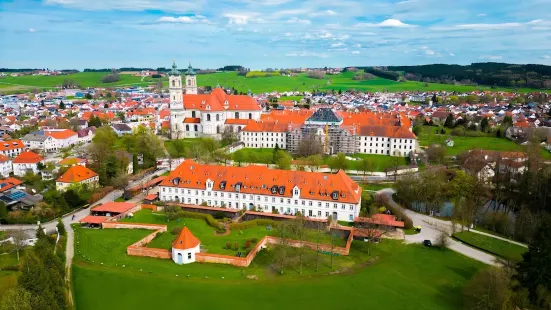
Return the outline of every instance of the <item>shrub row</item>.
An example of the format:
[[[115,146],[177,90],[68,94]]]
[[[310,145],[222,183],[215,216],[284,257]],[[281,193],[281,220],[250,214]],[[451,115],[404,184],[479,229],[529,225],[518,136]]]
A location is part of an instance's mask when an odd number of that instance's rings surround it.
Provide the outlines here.
[[[186,218],[203,219],[210,226],[218,230],[219,229],[223,229],[223,225],[209,214],[185,211],[179,211],[175,213],[175,217],[180,218]]]
[[[390,204],[391,203],[386,203],[386,206],[392,213],[394,215],[400,220],[404,222],[404,229],[409,229],[413,228],[413,222],[403,211],[400,207],[396,207]]]
[[[258,226],[266,226],[270,225],[274,227],[278,225],[278,222],[273,220],[267,219],[256,219],[254,220],[237,223],[233,223],[229,225],[230,229],[238,230],[242,230],[252,228]]]

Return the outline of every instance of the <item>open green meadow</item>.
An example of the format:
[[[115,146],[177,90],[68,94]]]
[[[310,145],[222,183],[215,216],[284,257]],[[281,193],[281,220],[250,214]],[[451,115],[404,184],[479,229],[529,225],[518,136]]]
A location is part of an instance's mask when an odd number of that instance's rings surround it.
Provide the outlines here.
[[[507,151],[511,152],[518,151],[524,151],[524,147],[506,138],[500,138],[493,136],[477,136],[473,137],[467,136],[451,136],[449,129],[445,129],[447,133],[443,134],[437,133],[440,127],[430,126],[423,126],[423,131],[419,134],[418,139],[420,146],[425,146],[427,147],[433,144],[445,145],[446,139],[451,138],[454,142],[454,147],[449,147],[445,146],[447,155],[451,156],[455,156],[467,151],[474,149],[480,149],[494,151]],[[551,159],[551,153],[542,148],[541,153],[542,157],[546,159]]]
[[[250,90],[254,93],[261,93],[277,91],[299,91],[326,90],[355,90],[372,92],[383,91],[453,91],[464,92],[478,90],[510,91],[511,89],[455,85],[430,83],[426,86],[424,82],[409,81],[405,82],[398,82],[381,78],[377,78],[370,80],[353,80],[355,72],[347,72],[334,75],[327,75],[322,79],[309,78],[304,72],[290,77],[280,76],[249,78],[239,75],[235,72],[221,72],[209,74],[201,74],[197,75],[198,86],[208,86],[215,87],[219,85],[230,88],[234,88],[238,91],[245,93]],[[5,77],[0,79],[0,89],[4,91],[37,88],[49,88],[61,85],[64,79],[72,80],[84,87],[145,86],[155,84],[156,80],[149,77],[144,78],[127,74],[121,74],[121,80],[114,83],[102,83],[101,79],[107,72],[82,72],[68,75],[54,76],[35,76]],[[523,92],[538,91],[538,90],[522,88],[517,91]],[[167,86],[167,78],[162,78],[163,84]]]
[[[244,148],[239,150],[232,153],[232,160],[236,161],[240,156],[243,162],[258,163],[263,164],[272,163],[273,159],[273,155],[274,149],[270,148]]]
[[[100,87],[107,88],[123,86],[146,86],[154,83],[155,79],[148,77],[143,78],[139,76],[135,76],[128,74],[121,74],[119,81],[111,83],[102,83],[101,80],[109,72],[81,72],[67,75],[49,76],[34,76],[30,75],[14,77],[8,76],[9,77],[0,78],[0,90],[6,90],[12,88],[37,88],[39,89],[56,87],[62,85],[64,80],[71,80],[83,87]]]
[[[18,264],[16,252],[11,252],[12,248],[8,245],[2,245],[0,248],[0,300],[7,289],[17,286],[16,285],[17,277],[20,271],[12,270],[2,270],[5,268],[10,268],[15,266]],[[23,259],[25,252],[21,250],[20,255],[20,259]],[[10,252],[4,252],[8,250]]]
[[[273,229],[269,230],[264,226],[258,226],[241,230],[231,230],[229,234],[225,236],[218,236],[215,229],[207,225],[205,221],[201,219],[185,218],[169,221],[167,217],[164,213],[158,213],[145,209],[135,213],[133,218],[124,219],[123,222],[151,223],[156,224],[163,224],[167,225],[167,232],[162,233],[157,235],[146,247],[157,248],[170,249],[172,241],[177,237],[171,233],[173,228],[187,226],[190,230],[201,242],[201,246],[203,250],[210,253],[230,255],[236,255],[238,251],[246,254],[257,244],[252,242],[248,248],[244,247],[246,240],[259,240],[263,237],[269,235],[276,236],[277,232]],[[316,239],[316,230],[308,230],[305,240],[314,242]],[[320,243],[331,245],[330,235],[320,233]],[[344,247],[347,241],[342,238],[334,238],[334,245]],[[238,244],[240,250],[226,249],[226,243],[234,244]]]
[[[466,231],[454,233],[453,237],[458,240],[471,246],[475,247],[503,258],[509,260],[516,262],[522,261],[522,254],[528,251],[528,248],[523,247],[509,242],[472,232]]]
[[[75,227],[75,257],[73,265],[73,284],[77,309],[137,309],[179,307],[214,309],[223,307],[233,309],[280,309],[284,307],[326,309],[462,309],[462,287],[481,268],[482,264],[451,251],[425,247],[418,245],[405,245],[399,241],[385,240],[381,244],[372,245],[371,255],[366,254],[368,244],[355,241],[352,245],[351,255],[334,257],[334,269],[330,269],[330,256],[321,255],[319,272],[315,271],[315,252],[309,250],[305,255],[304,274],[299,274],[296,262],[290,262],[282,276],[277,272],[272,249],[262,250],[248,269],[224,265],[195,263],[187,265],[178,265],[169,260],[127,256],[126,246],[151,233],[144,230],[107,229],[100,230]]]

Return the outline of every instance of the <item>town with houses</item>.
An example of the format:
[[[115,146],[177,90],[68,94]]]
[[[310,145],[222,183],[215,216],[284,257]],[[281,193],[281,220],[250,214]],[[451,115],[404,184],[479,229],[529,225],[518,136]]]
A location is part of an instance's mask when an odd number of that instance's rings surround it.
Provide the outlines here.
[[[437,178],[429,173],[443,173],[449,182],[464,175],[472,176],[480,186],[492,187],[497,178],[520,185],[523,174],[534,166],[528,150],[535,140],[536,151],[548,166],[551,152],[551,104],[549,96],[501,91],[437,91],[364,92],[351,89],[326,91],[294,91],[244,94],[219,85],[207,88],[197,84],[198,72],[190,65],[182,70],[174,62],[167,72],[143,71],[136,73],[141,76],[161,75],[167,79],[167,87],[161,90],[155,87],[65,88],[0,96],[0,202],[5,206],[0,225],[39,224],[39,230],[55,227],[55,212],[62,212],[63,221],[77,230],[123,228],[149,230],[148,235],[135,243],[125,245],[127,255],[171,260],[177,265],[209,263],[248,267],[262,250],[288,243],[281,227],[272,235],[272,223],[266,226],[267,233],[247,241],[243,249],[228,242],[221,252],[213,251],[208,238],[194,226],[183,223],[168,241],[167,230],[184,218],[202,218],[222,236],[230,233],[231,227],[244,227],[253,221],[282,222],[304,219],[310,228],[322,223],[331,234],[331,246],[301,239],[290,243],[291,247],[304,248],[331,255],[352,256],[351,242],[379,242],[383,238],[420,242],[430,246],[440,238],[437,229],[427,228],[422,234],[422,222],[417,218],[414,226],[405,214],[392,207],[392,194],[406,195],[400,184],[413,174],[420,178]],[[461,152],[446,153],[478,135],[513,145],[514,149],[487,149],[476,143]],[[471,251],[463,245],[454,250],[492,266],[494,257],[485,252]],[[131,152],[131,146],[108,157],[115,144],[143,143],[139,150]],[[180,142],[189,143],[191,151],[174,155],[167,146]],[[193,153],[198,144],[217,145],[207,152],[207,159]],[[152,215],[167,213],[167,224],[151,219],[142,221]],[[449,210],[431,210],[429,216],[451,217]],[[242,158],[244,152],[259,154],[268,150],[270,155],[267,161],[254,155]],[[158,151],[144,152],[151,141],[159,141]],[[58,71],[37,71],[33,75],[65,74]],[[327,74],[339,74],[343,69],[327,68]],[[332,237],[339,235],[343,242],[335,247]],[[106,170],[119,165],[117,175]],[[386,167],[374,166],[378,161],[387,161]],[[79,198],[86,191],[86,199]]]

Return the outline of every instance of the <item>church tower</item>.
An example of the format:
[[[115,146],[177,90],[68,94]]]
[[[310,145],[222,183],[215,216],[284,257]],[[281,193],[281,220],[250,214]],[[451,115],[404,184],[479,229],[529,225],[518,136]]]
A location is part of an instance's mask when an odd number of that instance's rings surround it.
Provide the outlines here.
[[[174,59],[173,61],[172,69],[169,73],[169,83],[170,105],[170,118],[171,132],[170,134],[172,139],[176,139],[183,138],[184,132],[184,127],[183,123],[185,118],[185,112],[183,102],[183,92],[181,80],[181,75],[177,68]]]
[[[196,74],[190,63],[189,64],[188,69],[185,75],[186,75],[186,83],[185,87],[186,91],[186,94],[197,94],[197,89]]]

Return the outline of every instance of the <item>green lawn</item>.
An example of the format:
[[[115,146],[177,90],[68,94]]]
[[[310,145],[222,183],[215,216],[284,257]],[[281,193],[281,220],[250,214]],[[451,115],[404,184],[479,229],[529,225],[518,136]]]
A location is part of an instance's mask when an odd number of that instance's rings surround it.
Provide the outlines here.
[[[529,249],[508,242],[487,236],[467,231],[462,232],[454,233],[453,237],[467,244],[506,259],[518,262],[522,260],[522,253],[526,252]]]
[[[365,184],[361,183],[360,185],[363,189],[371,191],[378,191],[382,189],[389,188],[393,188],[394,184],[395,183],[369,183]]]
[[[198,141],[198,139],[196,138],[186,138],[182,139],[178,139],[182,141],[183,141],[183,149],[181,150],[177,150],[174,146],[174,144],[176,140],[166,140],[164,141],[164,145],[166,149],[172,157],[176,158],[185,156],[185,152],[189,152],[190,147],[193,143]]]
[[[274,148],[244,148],[232,153],[232,160],[236,160],[237,156],[242,155],[243,162],[263,163],[264,164],[268,163],[272,163]]]
[[[0,85],[4,88],[16,87],[37,88],[49,88],[59,86],[67,79],[75,81],[76,84],[79,84],[83,87],[107,87],[105,88],[121,86],[146,86],[152,83],[155,83],[151,78],[147,77],[142,81],[142,77],[125,74],[120,74],[121,80],[113,83],[102,83],[101,81],[102,77],[108,74],[107,72],[81,72],[76,74],[53,76],[32,76],[32,75],[16,77],[8,77],[0,78]]]
[[[506,138],[498,138],[494,136],[482,136],[478,137],[460,136],[452,136],[449,129],[447,129],[445,134],[436,133],[439,127],[431,126],[423,126],[423,130],[418,137],[419,144],[422,146],[428,146],[435,144],[445,145],[446,139],[451,138],[454,142],[454,147],[445,147],[449,156],[455,156],[467,151],[474,149],[480,149],[494,151],[524,151],[524,147]],[[546,159],[551,159],[551,153],[542,148],[541,153],[542,157]]]
[[[168,231],[159,235],[147,245],[149,247],[170,249],[172,241],[177,237],[170,232],[175,227],[180,227],[187,226],[190,230],[201,242],[202,250],[211,253],[231,255],[235,255],[237,251],[232,249],[225,249],[226,242],[233,244],[237,243],[239,246],[239,252],[246,253],[256,244],[251,244],[251,248],[243,248],[245,241],[255,238],[258,240],[267,235],[277,235],[275,230],[268,231],[265,226],[258,226],[243,230],[232,230],[228,236],[219,236],[215,235],[215,229],[207,225],[205,221],[201,219],[183,218],[167,222],[167,216],[162,213],[155,213],[148,209],[144,209],[135,213],[133,218],[122,220],[125,222],[132,222],[162,224],[168,225]],[[320,243],[330,244],[331,242],[329,235],[323,233],[320,237]],[[346,242],[345,238],[334,238],[334,244],[341,247],[345,246]],[[316,237],[314,230],[309,230],[306,240],[315,241]]]
[[[125,202],[126,201],[123,196],[117,198],[113,201],[116,202]]]
[[[185,299],[186,308],[277,309],[284,307],[322,309],[462,309],[462,289],[466,282],[481,268],[482,264],[451,251],[428,248],[418,245],[405,245],[397,241],[386,240],[372,248],[372,256],[367,255],[366,243],[354,242],[350,256],[334,257],[337,274],[330,274],[329,257],[321,254],[320,271],[316,273],[311,259],[316,255],[310,252],[303,276],[299,274],[296,266],[287,268],[283,276],[275,272],[271,250],[262,251],[248,268],[239,268],[226,265],[204,264],[177,265],[169,260],[126,256],[125,249],[128,244],[148,234],[149,231],[113,229],[100,230],[76,228],[76,245],[73,269],[73,282],[77,309],[122,309],[179,308]]]
[[[298,102],[305,96],[281,96],[279,99],[279,101],[284,101],[289,100]]]
[[[394,168],[395,165],[402,166],[408,165],[405,157],[397,157],[381,155],[369,154],[364,154],[358,153],[350,156],[350,157],[363,159],[367,159],[370,163],[371,167],[370,172],[383,172],[387,169]],[[349,165],[348,169],[356,170],[360,170],[360,173],[362,173],[359,159],[354,161],[349,161]],[[324,158],[324,162],[326,165],[329,161],[329,157]]]
[[[16,286],[17,278],[19,271],[5,270],[0,270],[0,299],[1,299],[6,290]],[[0,269],[9,266],[13,266],[18,264],[16,252],[12,252],[8,254],[2,254],[5,247],[3,245],[0,249]],[[25,252],[23,250],[20,254],[20,260],[24,257]]]

